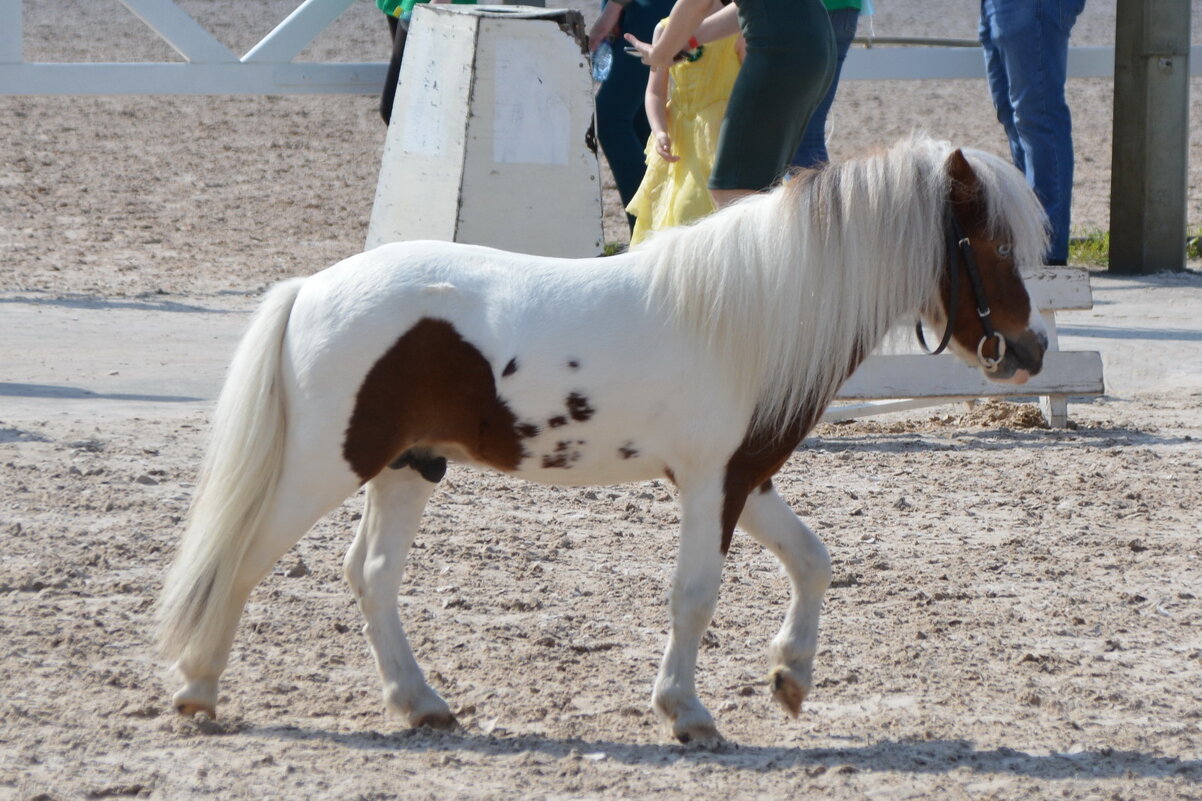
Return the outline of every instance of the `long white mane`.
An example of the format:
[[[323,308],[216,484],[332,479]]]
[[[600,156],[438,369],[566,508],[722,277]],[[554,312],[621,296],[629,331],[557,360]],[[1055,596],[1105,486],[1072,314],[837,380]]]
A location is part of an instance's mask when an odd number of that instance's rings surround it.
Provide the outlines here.
[[[912,136],[882,153],[798,174],[774,191],[746,199],[691,226],[662,231],[634,251],[651,267],[651,301],[701,338],[718,358],[725,359],[732,380],[754,407],[753,431],[781,430],[804,405],[827,405],[853,363],[877,346],[892,325],[930,302],[945,261],[943,214],[951,190],[946,161],[954,148],[947,142]],[[964,154],[981,182],[991,235],[1012,242],[1018,265],[1041,262],[1046,244],[1046,221],[1042,208],[1016,168],[993,154],[964,148]]]

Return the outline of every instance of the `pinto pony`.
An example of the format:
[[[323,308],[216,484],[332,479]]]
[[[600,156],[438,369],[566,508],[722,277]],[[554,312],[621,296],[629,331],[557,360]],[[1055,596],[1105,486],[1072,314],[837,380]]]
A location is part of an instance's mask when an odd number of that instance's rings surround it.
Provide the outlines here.
[[[782,628],[769,647],[771,692],[795,716],[811,687],[821,599],[830,581],[830,559],[824,546],[775,491],[771,482],[846,379],[893,325],[915,314],[948,331],[951,349],[995,380],[1021,381],[1040,370],[1047,338],[1017,269],[1041,261],[1046,237],[1042,208],[1018,171],[996,156],[915,137],[876,155],[811,171],[687,227],[664,231],[622,256],[577,260],[536,257],[443,242],[407,242],[382,247],[270,290],[239,346],[215,410],[212,438],[175,563],[165,583],[159,611],[161,645],[186,682],[173,698],[179,712],[216,714],[217,688],[247,596],[272,566],[319,518],[364,486],[366,509],[343,564],[383,681],[385,703],[413,726],[454,727],[450,707],[426,682],[407,641],[397,610],[398,584],[422,511],[450,459],[541,482],[579,486],[668,478],[678,487],[682,529],[670,600],[671,629],[651,704],[681,742],[718,740],[713,720],[694,692],[698,643],[714,612],[724,558],[737,525],[773,552],[786,568],[793,595]]]

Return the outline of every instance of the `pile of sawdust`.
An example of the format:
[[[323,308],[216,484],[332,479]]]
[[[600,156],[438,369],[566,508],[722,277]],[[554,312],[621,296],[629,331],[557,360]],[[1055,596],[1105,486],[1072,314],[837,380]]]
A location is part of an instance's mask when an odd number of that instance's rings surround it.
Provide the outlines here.
[[[1038,405],[1031,404],[1012,403],[1000,400],[991,399],[973,404],[970,410],[954,421],[957,426],[976,426],[990,428],[1010,428],[1015,429],[1048,428]]]
[[[996,399],[976,401],[961,415],[950,414],[931,416],[925,419],[879,420],[852,420],[823,424],[817,427],[815,434],[821,437],[833,437],[855,435],[863,436],[920,433],[943,429],[973,427],[995,429],[1027,429],[1048,427],[1037,404],[1014,403]]]

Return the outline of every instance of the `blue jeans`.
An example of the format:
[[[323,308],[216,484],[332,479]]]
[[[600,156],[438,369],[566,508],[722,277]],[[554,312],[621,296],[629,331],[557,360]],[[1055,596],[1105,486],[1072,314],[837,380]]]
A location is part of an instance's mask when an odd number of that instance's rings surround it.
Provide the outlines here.
[[[851,7],[828,11],[835,37],[836,47],[836,60],[834,73],[830,85],[824,98],[815,109],[803,135],[802,141],[791,160],[792,165],[798,167],[813,167],[829,162],[829,156],[826,146],[825,131],[826,121],[835,96],[843,64],[856,33],[860,11]]]
[[[1048,263],[1065,263],[1068,252],[1074,160],[1070,112],[1065,99],[1067,50],[1072,28],[1086,0],[981,0],[979,31],[992,100],[1007,136],[1015,165],[1023,171],[1047,212],[1051,226],[1051,240],[1047,257]]]

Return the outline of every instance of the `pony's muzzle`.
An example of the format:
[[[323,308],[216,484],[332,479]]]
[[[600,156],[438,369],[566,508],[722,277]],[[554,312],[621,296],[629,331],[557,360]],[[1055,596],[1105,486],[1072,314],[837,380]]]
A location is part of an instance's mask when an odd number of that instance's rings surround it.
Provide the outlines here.
[[[1042,370],[1043,358],[1048,345],[1046,332],[1029,329],[1017,338],[1006,338],[1004,355],[992,370],[986,370],[985,375],[993,381],[1017,384],[1024,384],[1032,376],[1036,375]]]

